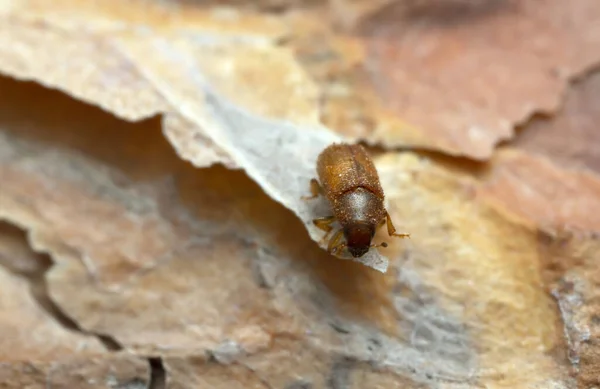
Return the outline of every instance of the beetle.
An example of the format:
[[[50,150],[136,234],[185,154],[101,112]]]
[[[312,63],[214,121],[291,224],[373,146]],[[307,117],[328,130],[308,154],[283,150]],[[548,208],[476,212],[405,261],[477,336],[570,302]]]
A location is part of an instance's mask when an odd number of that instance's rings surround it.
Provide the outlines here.
[[[314,219],[313,224],[320,229],[326,232],[325,240],[333,230],[333,222],[338,221],[341,227],[330,239],[328,245],[328,252],[334,254],[346,248],[355,259],[361,257],[374,247],[388,247],[386,242],[376,245],[371,243],[377,229],[387,223],[387,235],[403,238],[411,237],[407,233],[397,233],[389,214],[384,205],[384,194],[375,165],[369,156],[364,147],[358,144],[334,143],[325,148],[317,158],[317,175],[319,180],[312,178],[310,182],[311,196],[302,196],[304,200],[313,199],[321,195],[325,196],[331,207],[333,215]]]

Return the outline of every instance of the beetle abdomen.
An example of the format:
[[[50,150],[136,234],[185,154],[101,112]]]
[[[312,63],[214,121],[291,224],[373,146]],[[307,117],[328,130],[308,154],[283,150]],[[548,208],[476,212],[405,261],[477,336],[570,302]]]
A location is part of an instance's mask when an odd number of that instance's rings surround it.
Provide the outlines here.
[[[329,201],[333,203],[336,198],[354,189],[361,187],[366,188],[376,196],[382,198],[384,194],[379,182],[379,178],[375,166],[367,153],[363,147],[359,145],[333,144],[326,148],[320,155],[317,162],[317,173],[325,194]]]

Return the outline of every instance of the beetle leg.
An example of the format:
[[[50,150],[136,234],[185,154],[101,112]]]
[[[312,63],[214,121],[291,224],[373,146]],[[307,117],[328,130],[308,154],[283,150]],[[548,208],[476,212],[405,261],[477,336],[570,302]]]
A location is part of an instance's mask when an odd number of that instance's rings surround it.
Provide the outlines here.
[[[388,234],[390,236],[394,236],[404,238],[409,238],[411,234],[403,233],[397,233],[390,216],[386,211],[386,218]]]
[[[310,186],[311,196],[302,196],[302,199],[305,200],[313,199],[319,196],[319,194],[322,194],[322,189],[318,181],[314,178],[310,180]]]
[[[337,253],[339,250],[343,249],[346,245],[346,243],[342,241],[343,235],[343,229],[339,229],[329,241],[328,248],[328,252],[331,254]]]
[[[318,228],[326,232],[326,233],[323,238],[323,240],[327,239],[328,235],[330,234],[333,229],[333,228],[331,224],[335,221],[335,217],[333,216],[327,216],[329,217],[318,218],[313,220],[313,224]]]
[[[329,217],[324,217],[315,219],[313,220],[313,224],[320,229],[327,232],[329,232],[334,228],[330,225],[335,221],[335,216],[327,216]]]

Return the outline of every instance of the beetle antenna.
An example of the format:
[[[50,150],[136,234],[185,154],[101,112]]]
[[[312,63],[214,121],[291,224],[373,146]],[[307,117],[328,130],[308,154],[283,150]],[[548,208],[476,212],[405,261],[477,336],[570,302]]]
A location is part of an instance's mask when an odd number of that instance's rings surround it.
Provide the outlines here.
[[[379,244],[373,244],[369,247],[373,248],[382,247],[387,248],[388,246],[389,245],[385,242],[383,242]]]

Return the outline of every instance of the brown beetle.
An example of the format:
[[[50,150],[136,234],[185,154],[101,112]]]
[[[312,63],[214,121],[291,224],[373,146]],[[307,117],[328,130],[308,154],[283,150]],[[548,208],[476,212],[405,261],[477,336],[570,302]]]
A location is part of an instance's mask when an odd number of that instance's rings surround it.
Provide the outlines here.
[[[337,220],[342,228],[335,233],[329,241],[328,248],[329,253],[335,253],[346,247],[352,256],[356,258],[363,256],[371,247],[388,246],[385,242],[378,245],[371,244],[377,228],[387,222],[388,236],[409,237],[409,234],[396,233],[396,230],[384,205],[384,193],[380,183],[378,174],[374,164],[364,148],[360,145],[340,144],[332,144],[323,150],[317,161],[317,172],[320,182],[313,178],[310,182],[311,195],[303,199],[314,199],[320,194],[327,197],[334,215],[313,220],[314,225],[326,232],[325,240],[333,229],[331,224]],[[346,238],[344,243],[342,237]]]

